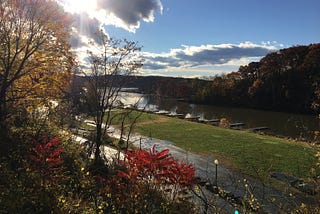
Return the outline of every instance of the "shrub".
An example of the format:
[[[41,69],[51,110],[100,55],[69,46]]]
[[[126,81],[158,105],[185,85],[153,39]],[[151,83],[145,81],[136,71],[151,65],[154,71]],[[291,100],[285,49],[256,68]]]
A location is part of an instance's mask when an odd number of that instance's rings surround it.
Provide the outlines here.
[[[189,189],[193,188],[195,181],[195,171],[192,164],[187,164],[183,162],[179,163],[173,157],[169,155],[169,150],[164,150],[159,152],[155,151],[155,145],[150,151],[146,151],[137,149],[126,152],[124,161],[120,161],[117,171],[117,174],[106,180],[107,185],[102,191],[110,206],[104,209],[115,209],[120,210],[123,212],[131,212],[146,213],[157,212],[162,213],[175,212],[172,210],[190,212],[192,205],[182,197],[177,197],[178,195],[182,195]]]

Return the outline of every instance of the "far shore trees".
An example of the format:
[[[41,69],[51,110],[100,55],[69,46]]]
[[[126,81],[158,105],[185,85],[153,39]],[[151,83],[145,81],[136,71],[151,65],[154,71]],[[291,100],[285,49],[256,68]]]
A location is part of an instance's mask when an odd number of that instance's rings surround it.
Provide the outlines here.
[[[100,148],[103,138],[106,134],[107,130],[111,123],[111,110],[117,105],[119,93],[120,91],[142,65],[142,62],[137,53],[141,49],[136,42],[133,42],[125,40],[118,40],[110,38],[101,30],[97,33],[99,44],[95,43],[91,43],[97,48],[93,51],[89,51],[89,59],[91,67],[91,73],[86,74],[89,80],[85,86],[86,93],[85,100],[89,108],[90,113],[93,114],[96,125],[96,133],[94,141],[94,151],[95,155],[94,162],[96,165],[100,159]]]

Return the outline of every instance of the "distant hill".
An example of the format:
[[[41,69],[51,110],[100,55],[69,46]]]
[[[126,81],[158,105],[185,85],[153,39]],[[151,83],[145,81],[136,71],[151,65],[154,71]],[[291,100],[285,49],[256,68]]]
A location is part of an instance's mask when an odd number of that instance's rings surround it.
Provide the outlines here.
[[[143,93],[149,93],[153,94],[157,93],[157,91],[162,83],[168,82],[172,82],[176,84],[180,83],[181,82],[186,82],[193,81],[193,79],[190,79],[178,77],[174,77],[156,76],[131,76],[124,87],[133,88],[137,88]],[[84,86],[86,81],[88,81],[89,77],[76,75],[75,77],[74,75],[74,82],[76,85],[80,85]],[[168,95],[162,94],[166,97]],[[205,81],[203,80],[198,80],[201,81]],[[120,78],[122,77],[118,77],[116,78]]]

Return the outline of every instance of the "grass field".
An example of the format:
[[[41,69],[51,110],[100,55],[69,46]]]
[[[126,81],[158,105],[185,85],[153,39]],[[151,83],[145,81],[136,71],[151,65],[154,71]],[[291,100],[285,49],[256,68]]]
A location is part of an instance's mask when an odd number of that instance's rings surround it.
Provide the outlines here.
[[[174,144],[191,152],[199,153],[205,155],[211,155],[219,159],[220,162],[228,167],[241,171],[243,173],[256,177],[268,176],[272,172],[281,172],[303,178],[310,176],[310,168],[316,165],[315,151],[305,143],[292,141],[276,137],[258,134],[246,131],[233,130],[209,125],[192,122],[160,115],[143,113],[139,118],[135,126],[135,131],[143,135],[173,142]]]

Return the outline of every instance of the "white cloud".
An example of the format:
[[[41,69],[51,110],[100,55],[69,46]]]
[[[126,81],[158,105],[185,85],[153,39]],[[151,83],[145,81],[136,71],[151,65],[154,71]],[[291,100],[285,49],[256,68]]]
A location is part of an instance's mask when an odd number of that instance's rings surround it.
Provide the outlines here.
[[[78,55],[78,61],[83,64],[87,62],[85,60],[86,51],[92,48],[88,43],[91,39],[97,44],[99,44],[99,39],[97,38],[98,32],[105,25],[111,25],[122,28],[131,32],[135,32],[140,26],[141,22],[154,22],[156,12],[161,13],[163,9],[161,0],[55,0],[64,7],[65,11],[69,13],[72,20],[73,20],[73,24],[70,41],[74,53]]]
[[[97,0],[97,6],[100,13],[104,13],[105,17],[106,24],[112,25],[123,28],[131,32],[135,32],[140,26],[141,21],[148,22],[153,22],[155,17],[156,12],[162,13],[163,8],[162,4],[160,0]]]
[[[172,49],[168,52],[159,54],[149,53],[142,53],[150,69],[154,64],[157,68],[160,64],[162,66],[167,65],[167,68],[174,67],[193,67],[203,65],[223,65],[232,63],[242,61],[249,58],[256,57],[260,57],[278,49],[275,45],[253,44],[255,43],[245,42],[246,43],[234,44],[204,45],[198,46],[188,46],[184,45],[179,49]]]
[[[72,27],[73,25],[73,30],[71,40],[71,44],[73,48],[75,48],[89,44],[88,43],[88,39],[87,41],[83,41],[83,38],[89,38],[94,41],[98,43],[99,41],[97,38],[97,33],[101,28],[101,22],[97,19],[93,17],[91,17],[88,13],[84,12],[80,13],[78,13],[72,14],[72,18],[73,22]]]
[[[149,73],[169,74],[175,71],[178,75],[179,71],[184,71],[188,76],[188,72],[192,71],[192,76],[203,76],[203,74],[209,74],[226,73],[237,70],[240,65],[245,65],[253,61],[257,61],[262,57],[271,52],[278,50],[282,45],[277,43],[267,44],[257,44],[250,42],[246,42],[238,44],[225,44],[192,46],[182,45],[182,47],[178,49],[176,48],[164,53],[155,53],[145,52],[141,54],[145,60],[143,71]]]
[[[74,20],[74,33],[71,41],[74,46],[81,45],[81,39],[77,38],[78,35],[88,36],[94,39],[95,37],[95,33],[104,25],[111,25],[119,27],[131,32],[135,32],[140,26],[141,22],[154,22],[156,12],[162,13],[163,7],[160,0],[79,0],[55,0],[61,4]]]
[[[196,68],[196,69],[191,68],[189,69],[184,69],[156,70],[145,70],[139,73],[142,75],[147,76],[168,76],[177,77],[192,78],[213,76],[220,75],[226,73],[225,70],[221,69],[207,68],[208,69],[203,68],[203,69]]]
[[[117,27],[120,27],[131,32],[135,32],[135,30],[139,28],[142,21],[147,22],[154,22],[156,12],[162,14],[163,8],[161,0],[55,0],[63,6],[66,11],[72,14],[80,14],[86,13],[93,17],[97,19],[101,23],[98,25],[113,25]]]

